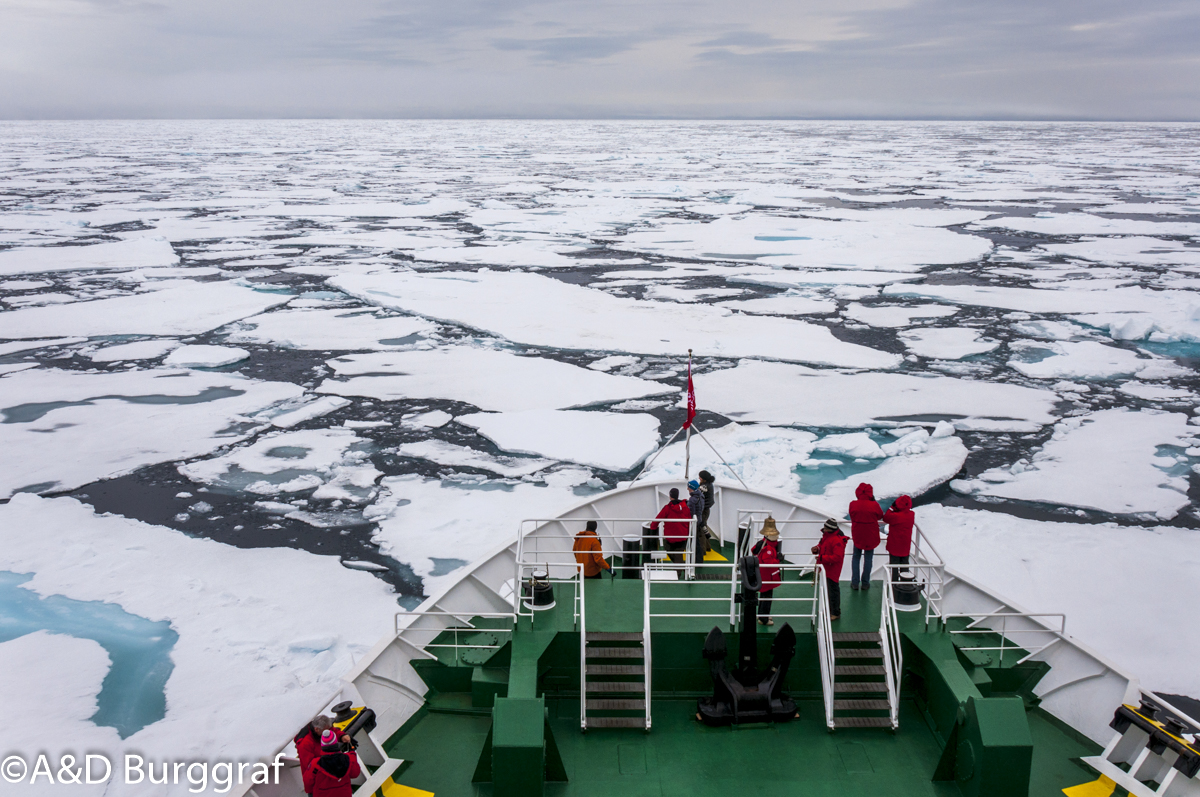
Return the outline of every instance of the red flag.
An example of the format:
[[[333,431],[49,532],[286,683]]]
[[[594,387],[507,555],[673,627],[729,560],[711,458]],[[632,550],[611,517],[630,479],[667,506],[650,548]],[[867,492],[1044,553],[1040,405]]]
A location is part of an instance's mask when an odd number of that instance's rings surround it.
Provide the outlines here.
[[[691,364],[689,360],[688,370],[687,391],[687,416],[682,428],[686,429],[690,428],[696,415],[696,400],[691,371]]]

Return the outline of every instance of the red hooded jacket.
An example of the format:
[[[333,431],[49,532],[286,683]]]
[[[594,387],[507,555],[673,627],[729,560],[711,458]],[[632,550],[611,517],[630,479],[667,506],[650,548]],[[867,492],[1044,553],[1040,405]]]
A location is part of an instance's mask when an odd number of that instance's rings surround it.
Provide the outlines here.
[[[824,532],[818,544],[817,563],[824,567],[827,578],[836,581],[840,580],[841,572],[848,538],[839,530],[835,532]]]
[[[312,723],[308,723],[294,739],[296,745],[297,755],[300,763],[301,773],[306,777],[312,761],[319,757],[322,753],[318,736],[314,734]]]
[[[690,520],[692,515],[686,502],[681,500],[670,502],[663,507],[656,517],[660,519],[671,519]],[[666,540],[675,543],[687,540],[690,532],[689,524],[681,522],[662,523],[663,529],[663,535]],[[659,522],[652,522],[649,527],[657,533],[659,526]]]
[[[760,592],[769,591],[781,586],[780,570],[778,566],[783,562],[779,541],[773,541],[765,538],[755,545],[753,552],[758,558],[761,583]]]
[[[889,528],[886,549],[891,556],[906,557],[910,555],[915,521],[915,515],[912,509],[912,499],[906,495],[900,495],[882,518]]]
[[[304,777],[305,791],[315,797],[352,797],[353,791],[352,780],[362,772],[355,752],[351,751],[346,753],[326,753],[312,762]]]
[[[883,511],[874,498],[872,485],[861,483],[856,489],[856,500],[850,503],[848,512],[851,523],[851,536],[855,547],[864,550],[872,550],[878,547],[880,540],[879,521],[883,519]]]

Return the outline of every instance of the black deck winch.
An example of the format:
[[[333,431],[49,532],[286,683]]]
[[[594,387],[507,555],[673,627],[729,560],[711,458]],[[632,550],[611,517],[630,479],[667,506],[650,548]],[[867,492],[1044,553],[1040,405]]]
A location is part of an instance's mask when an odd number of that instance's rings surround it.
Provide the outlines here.
[[[785,623],[776,634],[771,647],[772,662],[767,670],[759,671],[757,664],[757,627],[758,593],[761,583],[756,557],[746,556],[739,561],[742,589],[740,600],[742,611],[738,667],[736,673],[731,674],[726,666],[727,648],[724,634],[716,626],[707,634],[702,655],[709,663],[714,685],[714,695],[698,700],[698,715],[705,724],[719,726],[734,724],[788,721],[798,716],[795,703],[781,690],[796,649],[796,634],[789,624]]]

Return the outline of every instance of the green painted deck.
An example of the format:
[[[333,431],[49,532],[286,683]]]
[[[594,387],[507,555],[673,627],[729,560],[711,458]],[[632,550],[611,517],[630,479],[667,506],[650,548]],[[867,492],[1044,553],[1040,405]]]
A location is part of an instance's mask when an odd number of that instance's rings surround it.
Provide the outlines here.
[[[580,797],[596,795],[686,797],[772,795],[958,795],[967,793],[952,781],[932,781],[950,729],[968,701],[1021,694],[1019,687],[1031,677],[1025,670],[1006,672],[1007,660],[986,671],[955,650],[950,636],[934,622],[926,629],[923,611],[898,615],[905,641],[905,664],[915,669],[904,688],[899,730],[842,728],[832,733],[825,726],[815,641],[808,618],[791,619],[799,643],[786,686],[800,708],[800,718],[789,723],[711,729],[695,720],[696,698],[712,688],[700,651],[703,637],[714,625],[725,631],[732,654],[738,647],[727,618],[658,618],[654,619],[652,729],[579,729],[579,640],[571,591],[559,585],[556,608],[520,621],[513,644],[481,655],[470,664],[441,655],[444,664],[425,663],[418,669],[431,686],[427,707],[387,743],[388,754],[409,762],[397,782],[444,797],[494,794],[491,782],[472,782],[493,722],[492,710],[471,695],[471,687],[489,689],[508,672],[508,697],[544,697],[547,720],[567,775],[567,782],[546,782],[544,794]],[[1033,744],[1029,794],[1050,797],[1095,777],[1076,759],[1099,750],[1027,702],[1024,715]],[[640,580],[606,578],[585,583],[587,631],[641,632],[643,623],[643,584]],[[731,583],[718,580],[655,584],[653,595],[710,600],[654,602],[655,613],[727,612]],[[878,631],[883,585],[877,582],[867,591],[852,591],[842,582],[842,618],[832,624],[835,632]],[[813,582],[792,578],[776,592],[775,627],[759,627],[761,667],[773,634],[784,624],[780,614],[809,614],[809,603],[787,604],[779,597],[811,598]],[[921,686],[935,674],[940,682],[938,691]],[[1003,702],[1022,716],[1018,696]]]

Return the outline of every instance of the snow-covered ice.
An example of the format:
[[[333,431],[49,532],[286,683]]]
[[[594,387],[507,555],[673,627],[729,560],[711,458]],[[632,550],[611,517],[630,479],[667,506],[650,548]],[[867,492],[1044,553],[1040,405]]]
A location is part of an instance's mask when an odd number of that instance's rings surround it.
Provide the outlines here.
[[[1030,431],[1055,420],[1051,410],[1058,398],[1053,392],[1015,385],[966,380],[943,376],[916,376],[904,374],[872,373],[851,374],[817,370],[795,365],[744,360],[735,368],[700,374],[695,377],[696,388],[708,408],[740,420],[781,424],[849,428],[871,425],[903,425],[912,419],[936,416],[953,421],[958,428]]]
[[[1066,419],[1056,425],[1053,437],[1025,463],[986,471],[975,479],[952,482],[953,489],[971,495],[995,496],[1098,510],[1115,514],[1149,514],[1168,521],[1188,504],[1186,470],[1175,457],[1160,454],[1160,446],[1187,448],[1195,427],[1189,427],[1186,414],[1114,409]]]
[[[176,265],[180,260],[167,240],[148,238],[141,238],[111,243],[100,243],[88,246],[48,246],[10,249],[0,252],[0,275],[6,275],[84,270],[101,270],[116,269],[125,270]]]
[[[393,349],[401,345],[400,341],[432,330],[432,325],[419,319],[401,316],[380,317],[374,313],[358,309],[319,309],[279,310],[245,319],[237,330],[226,338],[233,343],[254,343],[291,348],[329,351],[345,350],[352,351]]]
[[[94,351],[87,355],[93,362],[105,362],[134,361],[156,359],[165,355],[181,345],[178,341],[170,339],[152,339],[108,346]]]
[[[528,410],[523,412],[481,413],[459,416],[455,421],[476,429],[506,451],[531,454],[616,471],[628,471],[657,448],[659,437],[659,420],[650,415],[642,414],[561,410]]]
[[[431,274],[400,272],[347,276],[330,280],[337,288],[368,302],[496,334],[515,342],[538,346],[680,356],[692,347],[709,356],[743,357],[749,356],[844,366],[886,368],[897,365],[897,356],[866,347],[839,341],[824,327],[793,320],[736,314],[724,308],[704,305],[675,307],[671,304],[624,299],[536,274],[480,270]]]
[[[387,400],[406,398],[440,398],[470,403],[484,410],[510,411],[580,407],[591,404],[674,392],[673,388],[643,379],[608,374],[538,357],[524,357],[502,350],[459,346],[454,348],[353,355],[336,358],[329,363],[341,379],[328,379],[319,386],[318,392],[347,396],[364,396]]]
[[[233,364],[249,357],[249,352],[241,348],[206,345],[186,345],[172,351],[164,360],[163,364],[167,367],[186,368],[215,368]]]
[[[954,360],[973,355],[985,353],[998,348],[999,343],[981,338],[981,331],[969,328],[956,327],[954,328],[925,328],[901,331],[898,335],[908,349],[915,354],[925,357]]]

